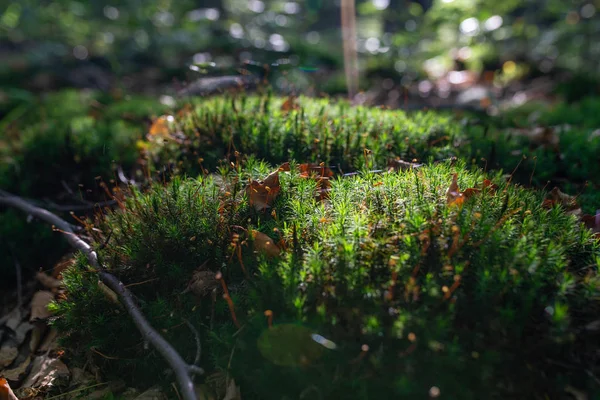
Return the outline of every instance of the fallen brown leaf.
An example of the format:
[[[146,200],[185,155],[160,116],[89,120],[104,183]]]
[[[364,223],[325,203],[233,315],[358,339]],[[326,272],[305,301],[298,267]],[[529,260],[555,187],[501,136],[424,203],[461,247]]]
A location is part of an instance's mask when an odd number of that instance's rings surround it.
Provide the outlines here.
[[[270,237],[263,233],[256,230],[252,230],[252,234],[254,250],[257,252],[266,254],[269,257],[276,257],[280,255],[281,250],[274,242]]]
[[[32,363],[31,371],[21,386],[24,387],[29,387],[49,389],[66,382],[70,376],[70,372],[66,365],[59,359],[50,357],[46,355],[40,355],[42,356],[35,357]]]
[[[457,180],[457,173],[453,174],[452,182],[448,188],[446,192],[447,200],[447,204],[455,206],[461,206],[464,202],[464,201],[481,192],[486,190],[494,194],[498,186],[487,179],[484,180],[481,186],[481,188],[477,187],[473,188],[468,188],[463,191],[461,191],[458,185]]]
[[[169,124],[174,120],[172,116],[163,115],[155,119],[152,124],[149,131],[149,135],[155,136],[153,135],[165,136],[169,135],[170,130],[169,129]]]
[[[327,167],[322,164],[305,163],[299,165],[300,176],[303,178],[307,178],[314,179],[317,183],[317,196],[319,200],[323,200],[328,196],[331,184],[330,185],[330,180],[335,174]]]
[[[35,326],[26,321],[24,321],[14,330],[15,334],[13,338],[19,346],[24,342],[27,337],[28,334],[34,327]]]
[[[566,210],[567,214],[571,215],[575,215],[579,216],[582,212],[580,207],[577,203],[576,196],[572,196],[564,193],[557,187],[554,187],[546,196],[546,197],[542,204],[544,208],[551,208],[557,205],[562,206]]]
[[[388,171],[404,171],[408,170],[417,169],[423,166],[423,164],[414,163],[405,161],[400,159],[395,159],[388,162]]]
[[[458,174],[454,173],[452,177],[452,181],[450,185],[446,191],[447,203],[450,204],[454,204],[460,201],[459,205],[460,204],[465,200],[461,199],[462,195],[459,188],[457,181]]]
[[[581,220],[596,236],[600,237],[600,210],[597,210],[595,215],[591,215],[587,214],[582,216]]]
[[[483,183],[482,185],[483,189],[487,189],[494,192],[498,189],[498,185],[494,184],[493,182],[488,179],[484,179]]]
[[[47,307],[54,299],[54,294],[49,291],[39,291],[34,294],[31,303],[31,312],[30,321],[39,320],[43,320],[51,316],[52,314]]]
[[[250,205],[254,206],[255,209],[260,212],[264,211],[271,207],[272,203],[279,193],[280,192],[279,171],[290,171],[289,162],[281,165],[278,169],[267,176],[262,182],[254,180],[247,186],[246,191]]]
[[[45,287],[48,289],[54,289],[62,287],[63,285],[62,281],[61,281],[50,276],[42,272],[38,272],[36,275],[36,279]]]
[[[13,381],[19,381],[23,376],[29,367],[31,363],[31,354],[26,359],[19,364],[12,368],[3,370],[2,375],[8,380]]]
[[[323,165],[314,163],[305,163],[298,166],[300,173],[301,177],[307,178],[313,176],[330,178],[334,175],[332,171],[327,167]]]
[[[3,368],[11,364],[15,359],[18,356],[19,352],[17,347],[10,345],[4,344],[0,349],[0,368]]]
[[[49,331],[44,338],[44,339],[39,348],[40,353],[41,352],[45,352],[55,350],[58,348],[58,332],[56,328],[55,327],[51,327]]]
[[[281,107],[281,111],[286,112],[287,112],[300,109],[299,105],[296,102],[296,97],[292,95],[290,95],[284,102]]]
[[[224,400],[241,400],[241,394],[239,386],[236,385],[234,379],[230,378],[229,382],[228,382],[225,395],[223,399]]]
[[[76,259],[71,255],[69,255],[64,257],[55,265],[53,269],[52,276],[57,279],[61,279],[58,277],[60,277],[63,271],[72,266],[76,263]]]
[[[214,289],[218,287],[219,283],[215,278],[215,272],[205,269],[197,269],[192,275],[192,277],[185,291],[186,292],[190,292],[195,295],[199,297],[203,297],[211,293]]]

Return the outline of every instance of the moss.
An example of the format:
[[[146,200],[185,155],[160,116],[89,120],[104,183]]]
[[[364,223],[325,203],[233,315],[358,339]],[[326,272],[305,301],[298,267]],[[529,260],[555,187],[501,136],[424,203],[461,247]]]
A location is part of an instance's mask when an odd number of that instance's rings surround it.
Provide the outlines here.
[[[302,97],[296,100],[297,110],[282,106],[287,99],[266,96],[220,97],[206,99],[187,105],[167,123],[156,125],[158,134],[150,135],[150,143],[145,144],[147,153],[154,162],[155,168],[172,173],[185,173],[194,176],[227,162],[233,162],[248,155],[273,163],[281,163],[291,158],[305,162],[322,161],[339,171],[353,171],[367,166],[371,169],[383,169],[395,158],[417,162],[437,161],[453,157],[467,160],[477,168],[500,170],[513,175],[513,180],[533,187],[559,186],[574,193],[580,193],[586,180],[591,182],[588,193],[600,183],[600,164],[597,159],[600,152],[600,137],[594,137],[588,124],[595,102],[594,98],[560,111],[564,106],[557,106],[557,111],[548,111],[542,119],[548,123],[552,121],[573,122],[578,124],[551,135],[559,143],[555,145],[531,137],[533,128],[528,128],[523,132],[517,132],[506,124],[507,119],[491,119],[479,122],[470,117],[460,120],[451,114],[435,112],[417,112],[408,114],[400,110],[389,110],[349,106],[345,101],[317,100]],[[594,212],[598,205],[584,200],[583,207],[586,212]],[[592,198],[584,195],[583,200]]]
[[[141,138],[147,128],[147,123],[140,115],[149,118],[151,109],[156,114],[166,111],[165,107],[154,101],[139,98],[117,101],[94,92],[67,90],[51,94],[40,100],[30,99],[19,106],[26,111],[8,114],[0,123],[0,188],[25,197],[48,200],[58,204],[81,205],[80,200],[98,201],[105,200],[103,189],[98,184],[100,180],[108,182],[116,177],[116,166],[120,165],[131,177],[139,155],[134,143]],[[49,227],[26,223],[22,217],[17,220],[10,214],[0,212],[1,237],[11,237],[16,257],[27,270],[34,270],[41,267],[48,268],[60,255],[65,248],[63,239],[49,231]],[[0,271],[7,279],[2,282],[13,285],[14,262],[10,254],[8,241],[3,239],[0,243]],[[36,252],[31,252],[31,243],[37,243]]]
[[[338,102],[328,99],[311,99],[303,97],[297,100],[297,110],[291,110],[286,98],[278,98],[265,95],[233,97],[222,96],[206,99],[185,107],[162,129],[157,129],[158,134],[150,135],[149,154],[159,166],[169,164],[174,172],[184,172],[192,176],[202,173],[204,169],[211,171],[224,161],[236,161],[236,152],[242,156],[250,155],[276,164],[292,159],[308,162],[322,161],[344,171],[354,171],[366,165],[370,168],[385,168],[389,160],[396,156],[409,160],[444,159],[456,154],[456,149],[466,137],[462,125],[455,122],[452,116],[434,113],[415,113],[410,116],[401,111],[391,111],[374,108],[354,107],[343,101]]]
[[[122,207],[97,223],[96,246],[110,238],[99,257],[135,294],[143,311],[190,362],[195,354],[195,340],[183,321],[188,320],[199,330],[202,340],[202,366],[208,370],[212,384],[226,371],[240,384],[244,398],[358,398],[425,397],[434,386],[447,398],[558,397],[568,385],[591,393],[594,385],[585,370],[598,373],[592,350],[597,348],[597,333],[583,328],[597,318],[599,282],[597,272],[600,255],[598,243],[574,218],[558,208],[542,208],[542,195],[503,182],[498,175],[493,178],[500,188],[485,188],[461,203],[448,203],[446,192],[456,171],[460,189],[480,187],[485,175],[445,163],[401,173],[366,173],[332,180],[328,199],[320,202],[315,196],[317,181],[303,177],[293,163],[289,173],[280,172],[280,191],[269,212],[257,212],[249,203],[244,187],[249,178],[265,177],[272,168],[251,158],[244,166],[223,167],[217,175],[195,179],[176,178],[166,186],[156,186],[146,194],[133,193]],[[147,350],[123,311],[109,300],[98,285],[94,274],[82,261],[64,277],[70,295],[56,306],[60,315],[57,323],[74,353],[92,348],[110,358],[92,354],[105,373],[126,378],[140,384],[158,379],[166,385],[172,380],[161,373],[165,367],[154,352]],[[210,290],[194,295],[188,290],[195,272],[221,272],[234,304],[238,327],[234,324],[226,301],[219,295],[213,307]],[[252,238],[251,231],[266,233],[283,251],[280,257],[270,257]]]

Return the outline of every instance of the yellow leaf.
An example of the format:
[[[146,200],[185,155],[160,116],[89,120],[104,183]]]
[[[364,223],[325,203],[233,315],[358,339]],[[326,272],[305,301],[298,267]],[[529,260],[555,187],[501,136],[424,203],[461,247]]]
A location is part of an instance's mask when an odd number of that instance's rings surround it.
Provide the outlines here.
[[[154,136],[155,135],[167,136],[170,131],[169,126],[174,120],[173,116],[167,115],[169,116],[161,116],[155,119],[149,130],[149,134]]]
[[[18,399],[10,387],[6,379],[2,378],[0,378],[0,400],[18,400]]]

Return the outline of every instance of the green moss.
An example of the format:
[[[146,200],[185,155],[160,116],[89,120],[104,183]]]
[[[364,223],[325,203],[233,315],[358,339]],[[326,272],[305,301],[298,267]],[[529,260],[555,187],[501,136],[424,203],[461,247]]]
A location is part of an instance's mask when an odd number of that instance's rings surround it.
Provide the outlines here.
[[[165,111],[165,107],[154,101],[136,98],[118,101],[93,92],[68,90],[47,95],[44,99],[30,101],[20,105],[25,112],[9,113],[0,123],[0,189],[29,198],[48,200],[61,204],[81,205],[80,200],[100,201],[105,199],[103,190],[98,184],[101,179],[107,183],[116,177],[116,166],[120,164],[130,177],[139,155],[135,144],[147,129],[147,124],[139,115],[144,114],[148,119],[151,108],[156,115]],[[0,236],[12,238],[18,260],[28,270],[35,270],[41,267],[49,268],[65,248],[63,239],[56,234],[52,235],[47,226],[26,223],[22,217],[16,221],[11,214],[0,212]],[[14,262],[10,254],[7,240],[1,240],[0,245],[0,271],[7,279],[2,283],[13,285]],[[35,252],[30,251],[32,242],[38,246]],[[48,252],[44,249],[55,249]]]
[[[501,115],[501,119],[503,123],[513,126],[530,126],[532,123],[544,126],[550,126],[567,124],[582,128],[586,128],[597,129],[600,125],[600,117],[597,111],[600,106],[600,98],[592,96],[582,98],[575,102],[571,103],[560,101],[550,105],[546,102],[532,101],[508,111]]]
[[[354,107],[343,101],[338,102],[328,99],[311,99],[302,97],[298,100],[299,108],[294,111],[282,111],[282,106],[287,99],[267,96],[244,96],[235,98],[221,96],[202,100],[181,112],[169,124],[169,133],[164,135],[152,135],[148,151],[159,165],[170,164],[174,172],[183,171],[193,176],[202,172],[204,168],[210,171],[224,161],[236,161],[236,150],[243,157],[249,155],[273,163],[280,163],[292,159],[304,162],[322,161],[344,171],[354,171],[366,165],[370,168],[385,168],[389,160],[396,156],[408,160],[443,159],[455,154],[458,147],[466,137],[463,126],[455,122],[452,116],[433,113],[416,113],[409,116],[401,111],[388,111],[374,108]],[[365,149],[370,150],[369,154],[365,156]]]
[[[194,179],[175,179],[165,187],[155,186],[148,194],[132,194],[122,210],[115,211],[97,225],[102,233],[93,232],[97,247],[111,237],[99,258],[132,289],[152,324],[191,362],[196,344],[184,321],[189,320],[200,332],[202,340],[202,366],[210,372],[227,371],[241,387],[244,398],[361,398],[426,397],[433,386],[448,398],[558,397],[568,385],[591,393],[594,384],[585,370],[598,374],[592,350],[597,348],[597,333],[584,327],[597,318],[600,283],[597,273],[600,253],[597,240],[573,218],[559,209],[542,209],[542,195],[505,183],[496,175],[497,190],[485,189],[458,206],[447,202],[446,191],[456,170],[460,189],[480,187],[485,175],[445,163],[401,173],[362,173],[358,176],[334,179],[327,201],[315,199],[316,181],[301,177],[294,164],[290,173],[280,173],[281,192],[268,213],[257,212],[249,204],[244,188],[249,178],[265,177],[270,167],[250,159],[244,167],[222,168],[218,176]],[[59,329],[67,333],[69,348],[80,354],[91,347],[115,360],[93,355],[106,374],[127,378],[137,383],[172,382],[155,352],[147,350],[123,310],[109,300],[99,287],[94,273],[82,261],[65,275],[69,298],[57,304]],[[234,304],[239,328],[233,323],[227,303],[219,295],[213,308],[210,291],[196,296],[186,290],[195,272],[222,273]],[[268,258],[247,233],[253,230],[265,233],[283,248],[281,257]],[[273,313],[273,327],[269,329],[266,309]]]
[[[322,161],[339,171],[354,171],[365,166],[371,169],[385,169],[391,159],[400,158],[407,161],[415,160],[419,162],[436,161],[453,157],[471,161],[474,167],[499,170],[512,175],[515,182],[540,188],[550,184],[580,194],[586,179],[592,183],[587,193],[600,183],[600,137],[594,136],[588,122],[595,104],[593,99],[559,112],[549,111],[543,119],[548,123],[553,119],[564,122],[572,121],[577,124],[556,134],[557,147],[530,138],[530,129],[520,133],[508,128],[505,119],[491,119],[479,124],[472,117],[459,121],[454,115],[437,112],[418,112],[408,114],[400,110],[388,110],[360,107],[350,107],[345,101],[318,100],[301,97],[298,101],[298,110],[282,111],[283,98],[246,96],[232,98],[221,96],[202,100],[184,109],[174,117],[162,134],[152,135],[146,151],[158,169],[195,176],[206,170],[211,171],[220,164],[234,162],[248,155],[273,163],[280,163],[290,159],[306,162]],[[583,196],[585,212],[595,211],[599,204],[587,202],[591,197]]]

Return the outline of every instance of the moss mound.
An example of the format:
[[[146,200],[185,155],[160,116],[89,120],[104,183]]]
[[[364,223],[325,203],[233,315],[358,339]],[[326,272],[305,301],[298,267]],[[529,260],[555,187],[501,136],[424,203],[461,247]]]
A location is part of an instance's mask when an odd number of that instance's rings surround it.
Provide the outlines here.
[[[172,117],[164,117],[156,121],[149,134],[148,154],[157,161],[157,165],[171,165],[173,172],[185,172],[192,177],[207,170],[212,171],[224,162],[236,161],[236,157],[249,155],[273,163],[281,163],[293,159],[309,162],[322,161],[343,171],[354,171],[363,167],[376,168],[386,167],[389,161],[395,157],[411,160],[443,159],[456,154],[455,149],[465,137],[461,124],[455,122],[451,115],[422,112],[409,115],[403,112],[363,107],[351,107],[347,102],[324,99],[270,97],[265,95],[232,97],[220,96],[189,104]]]
[[[188,321],[199,331],[202,343],[201,364],[208,372],[205,388],[223,392],[226,376],[234,378],[245,398],[390,398],[399,396],[422,397],[442,394],[447,398],[558,398],[568,386],[592,393],[594,385],[590,376],[599,372],[597,354],[598,331],[588,327],[597,318],[600,283],[597,273],[600,257],[598,243],[575,219],[559,208],[544,209],[541,195],[503,182],[498,175],[489,183],[483,174],[445,163],[397,173],[364,172],[356,176],[331,178],[325,168],[308,169],[293,164],[279,172],[251,158],[246,164],[223,167],[217,175],[192,179],[175,178],[167,186],[156,186],[146,194],[135,192],[92,231],[101,260],[132,290],[152,324],[191,362],[196,352],[194,336],[184,322]],[[70,296],[55,306],[60,313],[57,321],[75,355],[89,353],[106,374],[128,378],[139,385],[158,379],[167,386],[173,378],[164,375],[165,365],[139,338],[127,316],[109,297],[83,259],[64,276]]]
[[[555,110],[542,115],[539,128],[527,123],[522,129],[514,129],[514,123],[505,125],[510,118],[479,121],[472,115],[460,120],[454,114],[434,112],[416,112],[408,114],[400,110],[389,110],[350,106],[344,101],[318,100],[301,97],[296,99],[265,96],[220,96],[188,104],[176,114],[155,120],[145,147],[156,168],[195,176],[225,163],[234,162],[249,154],[276,165],[291,159],[307,162],[322,161],[339,171],[354,171],[361,168],[384,169],[395,159],[422,162],[458,157],[478,168],[500,170],[513,174],[514,181],[535,187],[558,186],[568,192],[581,194],[582,205],[586,213],[595,213],[600,197],[600,136],[594,133],[588,122],[595,100],[589,99],[577,106],[557,106]],[[573,122],[572,126],[552,127],[562,119]]]

